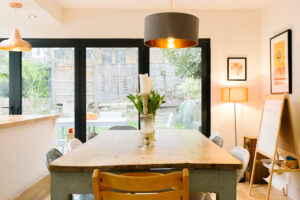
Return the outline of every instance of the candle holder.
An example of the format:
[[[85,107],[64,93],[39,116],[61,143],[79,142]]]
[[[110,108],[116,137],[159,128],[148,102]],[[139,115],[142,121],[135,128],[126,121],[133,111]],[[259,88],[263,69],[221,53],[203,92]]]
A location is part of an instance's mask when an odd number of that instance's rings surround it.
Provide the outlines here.
[[[148,98],[150,95],[150,93],[148,92],[144,93],[140,93],[141,98],[142,98],[143,108],[143,112],[146,116],[148,113]]]

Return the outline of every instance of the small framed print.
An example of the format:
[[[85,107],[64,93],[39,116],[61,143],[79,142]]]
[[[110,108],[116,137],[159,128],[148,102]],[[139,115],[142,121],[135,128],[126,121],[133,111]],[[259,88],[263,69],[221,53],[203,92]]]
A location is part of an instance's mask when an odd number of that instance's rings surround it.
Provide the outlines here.
[[[292,79],[291,81],[292,73],[291,71],[292,69],[291,35],[291,30],[289,29],[275,36],[270,39],[270,66],[271,94],[275,94],[292,93]]]
[[[247,79],[247,58],[245,57],[231,57],[227,58],[227,80],[230,81],[246,81]]]

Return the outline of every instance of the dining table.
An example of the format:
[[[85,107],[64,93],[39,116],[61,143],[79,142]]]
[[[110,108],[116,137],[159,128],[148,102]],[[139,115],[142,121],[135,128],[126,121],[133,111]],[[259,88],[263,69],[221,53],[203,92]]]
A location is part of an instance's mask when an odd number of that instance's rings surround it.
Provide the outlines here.
[[[161,129],[157,128],[155,132],[155,140],[151,148],[142,148],[143,144],[143,138],[140,130],[109,130],[102,133],[70,152],[52,162],[49,167],[51,178],[51,200],[65,200],[70,199],[70,194],[89,194],[93,193],[92,180],[92,174],[94,169],[107,172],[118,173],[144,171],[152,171],[165,173],[169,173],[187,168],[189,169],[189,188],[190,192],[212,192],[216,193],[217,200],[236,200],[236,194],[237,174],[236,170],[242,168],[242,163],[225,150],[216,145],[197,130],[187,130]]]

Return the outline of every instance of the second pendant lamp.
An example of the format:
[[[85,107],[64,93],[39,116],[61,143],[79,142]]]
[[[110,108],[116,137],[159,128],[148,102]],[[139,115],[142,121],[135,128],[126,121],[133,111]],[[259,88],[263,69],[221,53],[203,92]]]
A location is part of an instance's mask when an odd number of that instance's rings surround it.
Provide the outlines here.
[[[185,13],[173,12],[165,12],[163,13],[159,13],[153,14],[146,16],[144,24],[144,44],[149,47],[168,48],[181,48],[192,47],[198,45],[199,25],[199,20],[196,16],[189,14]],[[172,8],[172,0],[171,1],[171,10]]]

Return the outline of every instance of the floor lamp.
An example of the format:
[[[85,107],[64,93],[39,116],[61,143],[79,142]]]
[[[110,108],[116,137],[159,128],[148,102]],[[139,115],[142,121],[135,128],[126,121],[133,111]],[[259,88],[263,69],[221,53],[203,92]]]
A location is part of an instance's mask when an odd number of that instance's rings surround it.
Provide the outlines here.
[[[236,119],[236,102],[247,102],[248,100],[248,88],[244,87],[235,87],[231,88],[222,88],[221,91],[221,97],[223,102],[233,102],[234,104],[234,115],[235,133],[235,146],[237,146],[237,136]]]

